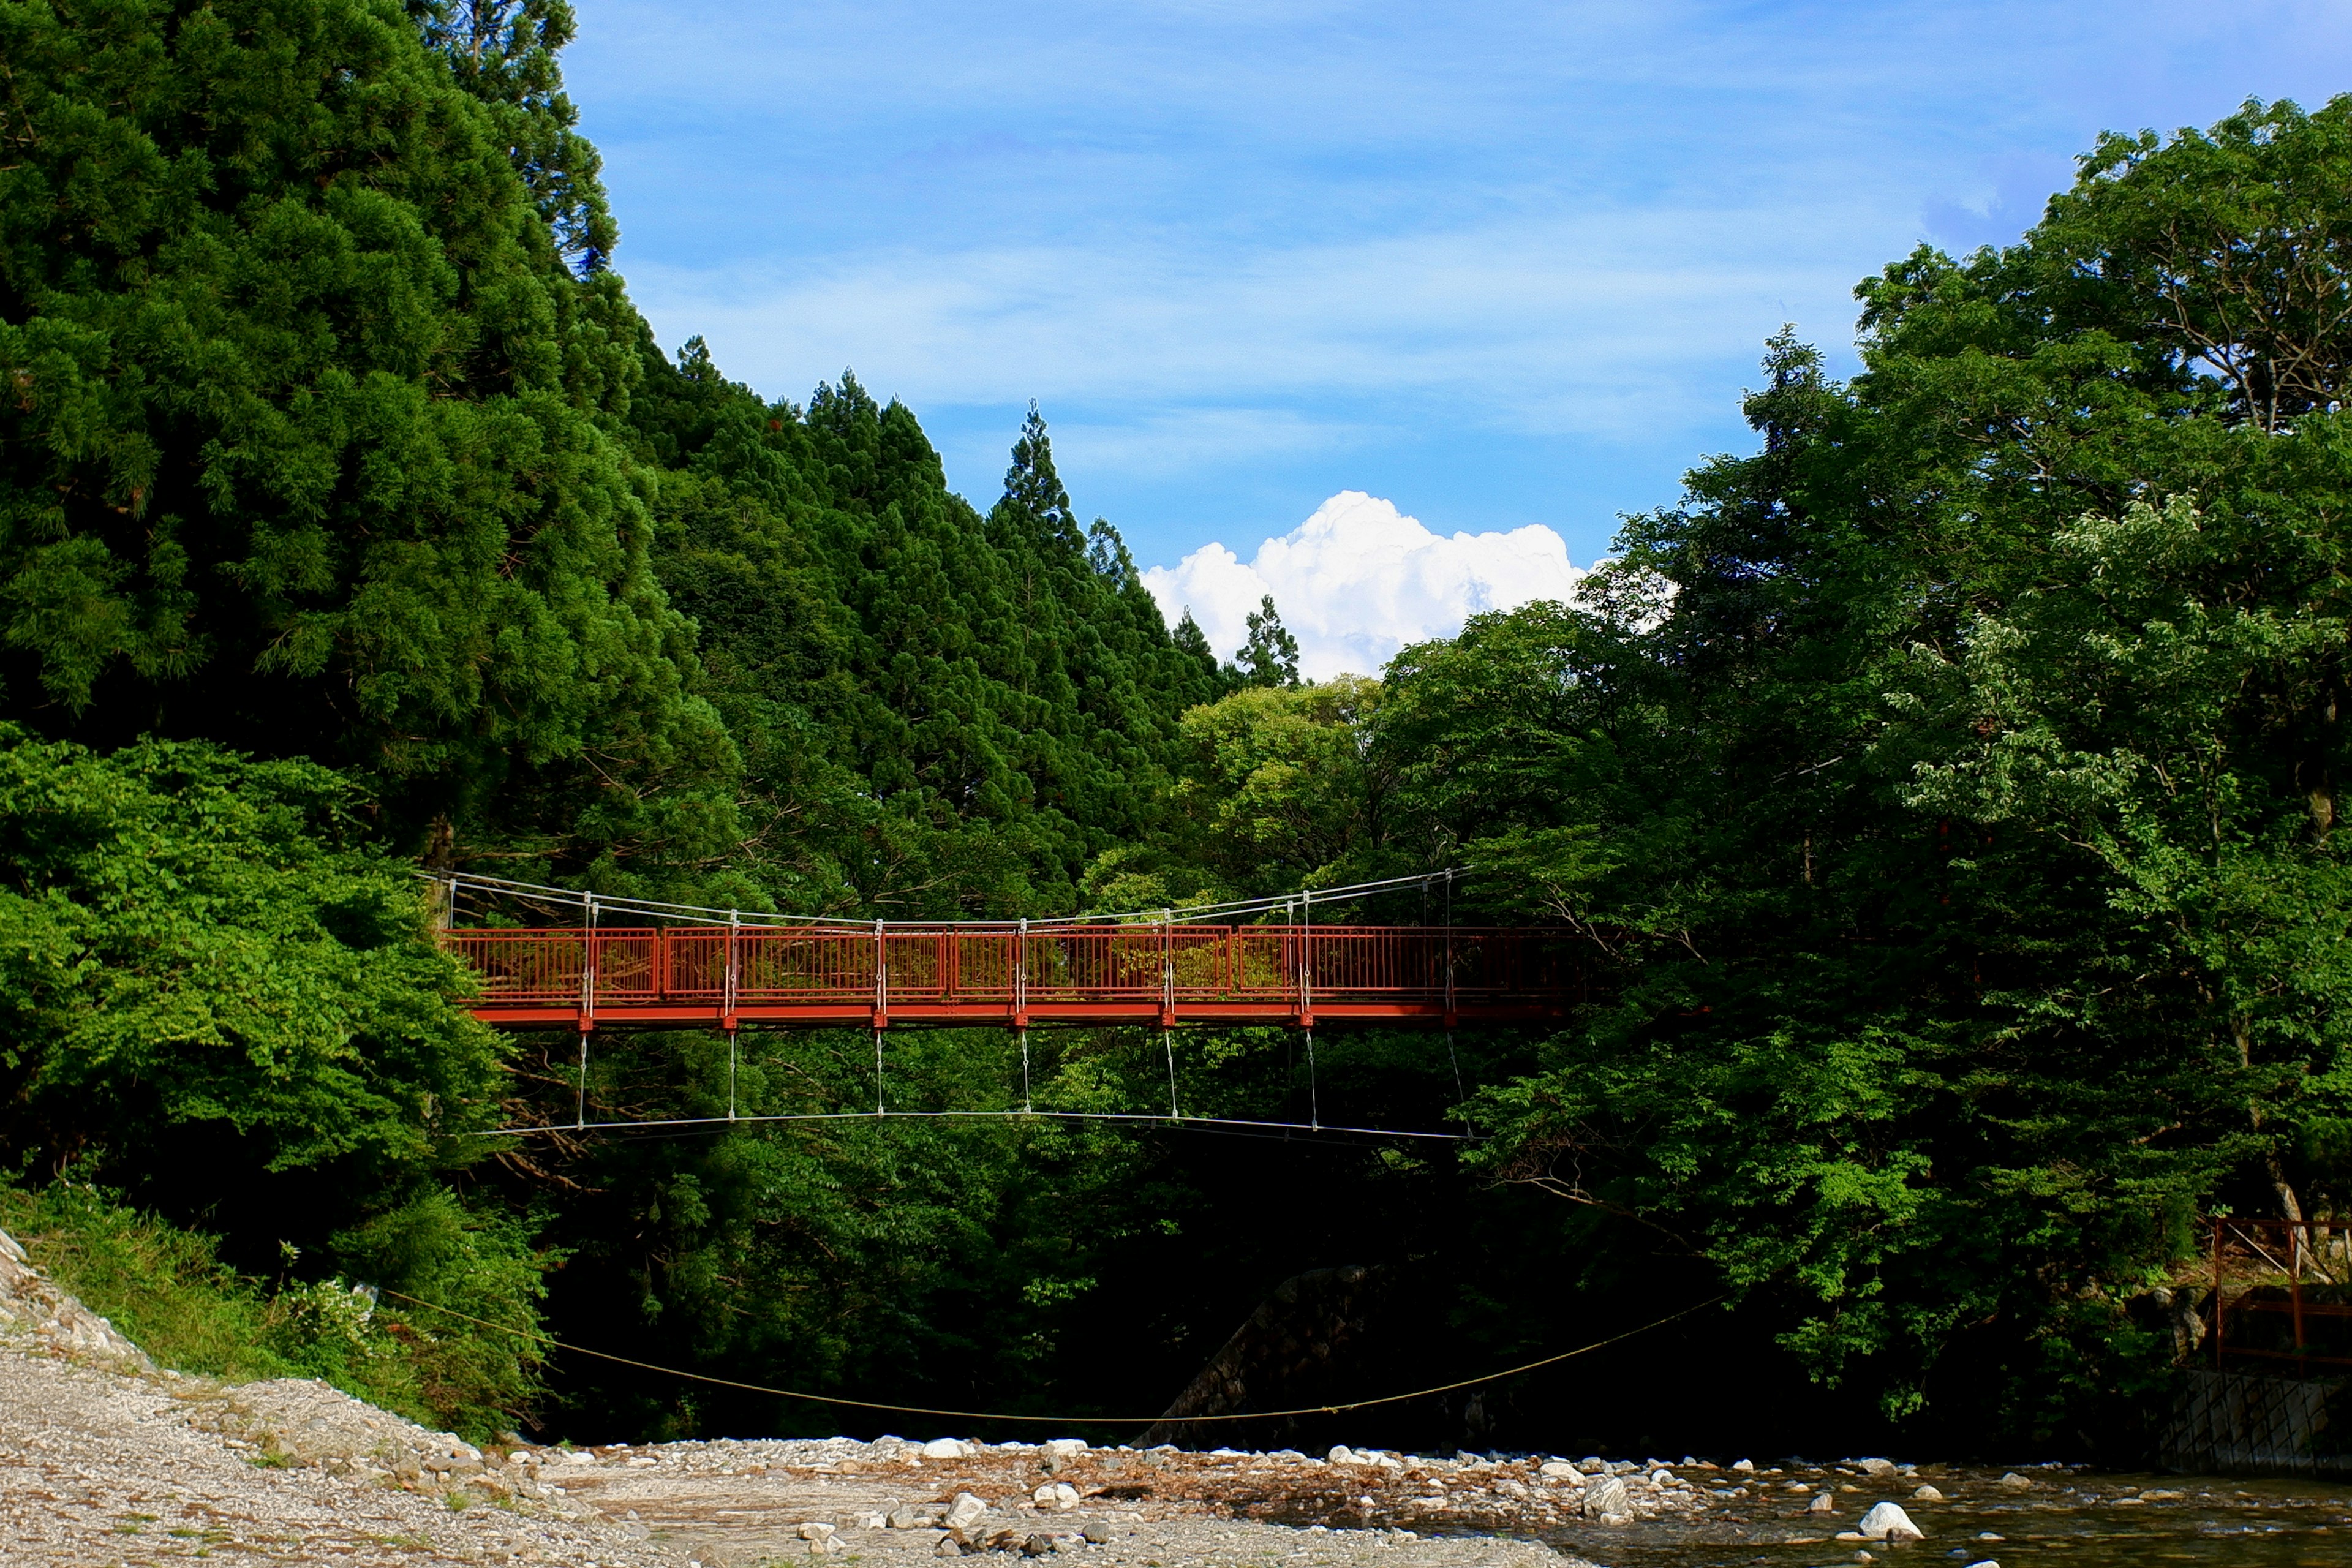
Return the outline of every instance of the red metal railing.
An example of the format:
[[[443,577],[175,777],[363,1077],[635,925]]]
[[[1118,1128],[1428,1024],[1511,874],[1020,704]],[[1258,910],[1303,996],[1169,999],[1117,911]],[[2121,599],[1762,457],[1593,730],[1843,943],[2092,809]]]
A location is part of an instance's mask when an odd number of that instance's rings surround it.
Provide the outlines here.
[[[1561,933],[1484,929],[1167,925],[1039,929],[677,927],[450,930],[443,942],[478,977],[477,1016],[513,1027],[556,1024],[838,1023],[870,1011],[872,1021],[1026,1024],[1034,1016],[1067,1021],[1198,1018],[1216,1021],[1541,1016],[1576,1001],[1581,974]]]
[[[2295,1363],[2297,1369],[2352,1366],[2352,1226],[2342,1219],[2295,1221],[2228,1216],[2215,1218],[2209,1258],[2213,1286],[2209,1335],[2213,1365],[2222,1367],[2233,1360]]]

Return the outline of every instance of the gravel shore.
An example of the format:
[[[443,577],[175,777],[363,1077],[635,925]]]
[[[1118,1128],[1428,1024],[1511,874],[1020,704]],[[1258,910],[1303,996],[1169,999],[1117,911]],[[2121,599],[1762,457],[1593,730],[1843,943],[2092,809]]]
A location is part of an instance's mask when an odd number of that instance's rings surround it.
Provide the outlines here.
[[[373,1568],[431,1563],[568,1564],[582,1568],[761,1568],[815,1558],[884,1564],[979,1556],[991,1564],[1055,1554],[1111,1568],[1570,1568],[1696,1546],[1818,1546],[1853,1561],[1871,1504],[1903,1500],[1937,1542],[2000,1540],[1987,1526],[2039,1497],[2043,1507],[2075,1510],[2101,1501],[2063,1475],[1973,1474],[1869,1459],[1783,1468],[1586,1457],[1100,1448],[1073,1439],[992,1445],[959,1439],[719,1440],[582,1449],[521,1445],[480,1449],[380,1411],[319,1382],[284,1380],[228,1386],[158,1369],[108,1323],[58,1289],[0,1238],[0,1557],[12,1568],[97,1568],[236,1554]],[[2221,1500],[2142,1485],[2105,1500],[2108,1508],[2205,1508]]]

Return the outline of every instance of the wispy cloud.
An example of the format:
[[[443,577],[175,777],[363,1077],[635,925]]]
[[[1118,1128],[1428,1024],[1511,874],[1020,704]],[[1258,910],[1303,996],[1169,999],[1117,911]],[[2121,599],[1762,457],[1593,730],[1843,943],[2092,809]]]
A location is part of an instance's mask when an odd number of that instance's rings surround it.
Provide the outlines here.
[[[2100,128],[2210,122],[2249,93],[2318,100],[2352,80],[2352,18],[2327,0],[1890,1],[1517,0],[1470,7],[1339,0],[1041,0],[1017,14],[931,0],[583,2],[570,75],[624,218],[623,270],[667,342],[701,331],[730,372],[787,396],[846,366],[946,426],[1039,399],[1083,437],[1083,509],[1108,511],[1166,561],[1283,493],[1384,487],[1426,515],[1494,500],[1517,516],[1574,514],[1603,531],[1610,511],[1667,501],[1685,462],[1742,439],[1736,403],[1762,339],[1785,320],[1842,355],[1856,279],[1926,238],[1958,248],[2014,236]],[[1430,437],[1410,472],[1377,465],[1433,426],[1475,437],[1479,470],[1450,470]],[[1002,441],[945,441],[960,482],[992,484]]]

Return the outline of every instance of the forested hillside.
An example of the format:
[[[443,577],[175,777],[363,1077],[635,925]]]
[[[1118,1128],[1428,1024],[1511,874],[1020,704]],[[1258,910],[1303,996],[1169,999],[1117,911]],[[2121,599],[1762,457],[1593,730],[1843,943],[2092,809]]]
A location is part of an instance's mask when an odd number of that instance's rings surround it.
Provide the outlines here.
[[[760,1384],[1072,1418],[1158,1409],[1275,1285],[1313,1268],[1370,1265],[1383,1306],[1346,1373],[1370,1394],[1473,1375],[1721,1297],[1611,1367],[1401,1407],[1351,1439],[1546,1446],[1861,1445],[1894,1426],[1953,1445],[2129,1446],[2178,1350],[2148,1292],[2189,1275],[2200,1214],[2336,1214],[2352,1174],[2352,1077],[2342,1053],[2347,884],[2336,839],[2347,623],[2352,104],[2250,106],[2210,132],[2106,140],[2020,244],[1958,258],[1923,249],[1862,283],[1858,376],[1783,332],[1746,405],[1756,450],[1701,464],[1677,503],[1633,519],[1580,601],[1489,616],[1366,675],[1308,686],[1271,603],[1239,651],[1167,626],[1111,524],[1079,521],[1034,407],[986,510],[952,492],[914,412],[841,374],[796,405],[729,381],[699,337],[667,353],[627,300],[619,233],[556,68],[573,22],[562,0],[0,0],[0,1140],[9,1216],[134,1302],[229,1301],[247,1367],[307,1369],[439,1420],[593,1437],[870,1426],[850,1414],[539,1355],[503,1324]],[[1576,931],[1593,998],[1567,1027],[1453,1041],[1381,1030],[1323,1042],[1321,1092],[1370,1112],[1463,1116],[1486,1136],[1454,1154],[1026,1121],[766,1126],[635,1139],[480,1137],[572,1095],[572,1038],[493,1037],[460,1007],[467,980],[436,947],[420,865],[732,908],[874,918],[1067,915],[1463,867],[1461,916]],[[1299,1092],[1295,1042],[1279,1031],[1185,1032],[1181,1060],[1107,1029],[1040,1035],[1028,1067],[1037,1104],[1101,1110],[1159,1095],[1258,1114]],[[618,1117],[704,1114],[727,1103],[727,1044],[688,1031],[602,1043],[584,1093]],[[747,1037],[736,1089],[747,1110],[852,1101],[873,1067],[863,1035]],[[978,1031],[898,1035],[891,1070],[925,1104],[1018,1108],[1017,1046]]]

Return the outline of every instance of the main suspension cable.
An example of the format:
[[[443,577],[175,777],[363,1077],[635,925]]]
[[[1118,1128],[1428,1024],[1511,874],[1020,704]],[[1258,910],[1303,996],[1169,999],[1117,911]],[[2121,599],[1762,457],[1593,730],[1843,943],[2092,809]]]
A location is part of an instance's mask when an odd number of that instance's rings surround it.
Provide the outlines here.
[[[453,914],[457,893],[468,889],[532,902],[577,905],[584,910],[744,930],[875,929],[887,926],[927,930],[953,929],[1017,931],[1044,933],[1110,925],[1145,923],[1190,924],[1296,908],[1301,894],[1277,894],[1183,908],[1080,914],[1041,921],[977,919],[881,921],[857,917],[784,914],[745,917],[740,910],[588,892],[579,889],[488,876],[417,868],[416,877],[445,885]],[[1412,888],[1425,889],[1432,880],[1450,884],[1459,868],[1444,869],[1308,891],[1305,897],[1343,901]]]
[[[1423,1398],[1517,1376],[1601,1350],[1685,1318],[1727,1299],[1727,1291],[1626,1331],[1565,1352],[1490,1373],[1408,1392],[1296,1409],[1177,1415],[1165,1413],[1152,1416],[1049,1415],[969,1411],[859,1400],[764,1385],[665,1366],[572,1344],[541,1333],[491,1321],[384,1287],[378,1287],[378,1294],[437,1311],[474,1325],[560,1350],[665,1375],[747,1392],[849,1408],[980,1421],[1081,1425],[1150,1426],[1276,1419],[1340,1413]]]
[[[475,1130],[458,1135],[486,1138],[695,1127],[800,1122],[851,1121],[870,1123],[910,1120],[1019,1120],[1026,1118],[1203,1127],[1223,1127],[1456,1142],[1480,1141],[1465,1133],[1153,1112],[1100,1112],[1024,1109],[994,1110],[871,1110],[748,1114],[732,1117],[715,1116],[509,1126]]]

